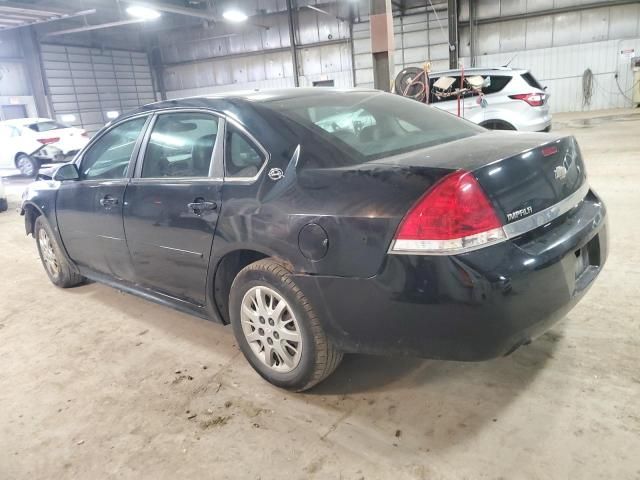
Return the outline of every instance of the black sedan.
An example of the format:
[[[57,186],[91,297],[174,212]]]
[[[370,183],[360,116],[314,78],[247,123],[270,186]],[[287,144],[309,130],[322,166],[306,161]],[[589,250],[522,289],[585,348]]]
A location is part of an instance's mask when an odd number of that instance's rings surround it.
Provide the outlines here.
[[[56,286],[71,287],[91,279],[217,322],[230,323],[244,355],[259,374],[277,386],[300,391],[319,383],[336,368],[345,352],[411,355],[448,360],[477,361],[505,355],[540,335],[574,306],[601,271],[607,255],[606,206],[588,185],[583,161],[574,137],[490,131],[417,102],[389,94],[367,90],[293,89],[165,101],[146,106],[107,125],[76,158],[28,187],[22,207],[28,234],[33,234],[47,274]]]

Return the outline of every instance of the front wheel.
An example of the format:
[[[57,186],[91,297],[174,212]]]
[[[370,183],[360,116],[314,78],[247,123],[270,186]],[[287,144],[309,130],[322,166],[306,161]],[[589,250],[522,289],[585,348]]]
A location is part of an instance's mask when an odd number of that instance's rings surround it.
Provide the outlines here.
[[[72,287],[82,283],[84,279],[80,274],[76,272],[72,265],[68,262],[56,240],[49,224],[43,216],[39,216],[35,221],[34,234],[42,263],[49,278],[53,284],[62,288]]]
[[[22,175],[29,177],[35,177],[39,170],[40,166],[39,161],[28,155],[21,152],[16,158],[16,166],[20,171]]]
[[[234,334],[244,355],[255,370],[265,379],[276,386],[294,391],[307,390],[323,380],[335,370],[343,356],[326,336],[315,311],[304,294],[296,284],[290,272],[279,263],[271,259],[264,259],[245,267],[234,280],[230,295],[230,315]]]

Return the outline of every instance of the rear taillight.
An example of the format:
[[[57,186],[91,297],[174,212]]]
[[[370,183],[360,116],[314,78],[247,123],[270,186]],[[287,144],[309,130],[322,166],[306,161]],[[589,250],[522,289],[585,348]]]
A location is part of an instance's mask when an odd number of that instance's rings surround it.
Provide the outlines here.
[[[545,96],[544,94],[536,93],[530,93],[526,94],[521,94],[509,95],[509,98],[513,99],[522,100],[532,106],[541,106],[544,104]]]
[[[473,175],[468,172],[460,170],[445,177],[428,190],[404,217],[398,229],[389,253],[446,254],[463,253],[484,246],[502,241],[507,238],[500,221],[491,203]]]
[[[58,137],[54,137],[50,138],[43,138],[37,139],[38,141],[39,142],[44,145],[55,143],[56,143],[61,139]]]

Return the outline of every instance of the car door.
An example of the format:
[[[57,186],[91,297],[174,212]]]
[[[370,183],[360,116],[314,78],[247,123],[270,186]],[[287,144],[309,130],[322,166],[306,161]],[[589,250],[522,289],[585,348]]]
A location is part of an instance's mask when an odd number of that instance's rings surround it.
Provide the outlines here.
[[[209,111],[165,111],[156,115],[147,133],[143,148],[140,153],[135,175],[125,192],[124,227],[137,281],[140,285],[193,304],[201,305],[205,303],[206,280],[213,239],[222,199],[222,138],[223,120]]]
[[[151,116],[145,115],[118,123],[102,134],[85,150],[78,161],[80,177],[78,181],[63,182],[58,191],[56,201],[57,222],[64,245],[71,259],[78,264],[91,270],[130,281],[133,277],[133,269],[125,239],[122,216],[125,190],[134,164],[133,160],[141,142],[143,131]]]

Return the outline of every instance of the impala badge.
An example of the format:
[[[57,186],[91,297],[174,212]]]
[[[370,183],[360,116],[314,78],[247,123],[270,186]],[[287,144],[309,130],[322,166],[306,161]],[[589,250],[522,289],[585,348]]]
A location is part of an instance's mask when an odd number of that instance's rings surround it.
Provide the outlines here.
[[[270,179],[275,181],[280,179],[284,177],[284,174],[281,168],[273,168],[269,170],[268,175]]]
[[[531,206],[527,206],[527,207],[514,211],[510,213],[507,213],[507,220],[510,222],[524,217],[530,215],[533,211]]]
[[[567,174],[567,168],[563,166],[557,166],[554,170],[555,179],[558,180],[563,180],[566,178]]]

